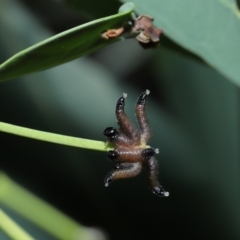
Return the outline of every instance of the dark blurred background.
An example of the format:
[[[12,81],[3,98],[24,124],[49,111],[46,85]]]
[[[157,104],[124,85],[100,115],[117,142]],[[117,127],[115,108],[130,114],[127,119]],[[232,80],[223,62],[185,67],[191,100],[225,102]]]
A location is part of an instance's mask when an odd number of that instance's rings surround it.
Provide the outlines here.
[[[128,92],[126,107],[127,114],[134,120],[134,105],[139,94],[146,89],[151,90],[147,106],[147,112],[154,133],[149,145],[160,149],[159,162],[159,179],[165,189],[170,192],[170,197],[162,199],[153,195],[147,186],[145,170],[136,178],[114,182],[109,188],[105,188],[103,181],[112,166],[106,158],[106,153],[75,148],[37,141],[0,132],[1,139],[0,168],[14,180],[85,226],[101,228],[111,240],[195,239],[240,239],[240,207],[239,94],[238,88],[196,56],[179,47],[164,36],[162,46],[156,49],[144,50],[134,39],[118,42],[89,56],[84,57],[52,69],[5,82],[0,84],[0,120],[8,123],[50,132],[103,141],[105,139],[102,133],[107,126],[117,126],[114,111],[116,102],[123,92]],[[121,3],[114,1],[92,1],[4,0],[0,2],[0,61],[2,62],[17,52],[53,35],[96,18],[116,13]],[[36,239],[54,239],[49,236],[36,235]]]

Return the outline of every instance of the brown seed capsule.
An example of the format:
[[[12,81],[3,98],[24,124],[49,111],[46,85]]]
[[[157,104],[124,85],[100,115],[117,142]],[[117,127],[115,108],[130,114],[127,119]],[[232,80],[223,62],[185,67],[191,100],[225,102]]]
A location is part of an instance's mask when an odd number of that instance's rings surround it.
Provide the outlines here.
[[[119,37],[123,32],[124,31],[124,27],[122,27],[118,29],[112,29],[108,30],[103,33],[102,32],[102,37],[106,39],[115,38]]]
[[[131,33],[139,33],[136,38],[138,41],[142,43],[157,42],[160,40],[160,36],[162,32],[163,33],[162,29],[154,27],[153,24],[153,20],[155,19],[150,16],[146,15],[141,15],[134,20],[134,22],[133,26],[131,30]]]

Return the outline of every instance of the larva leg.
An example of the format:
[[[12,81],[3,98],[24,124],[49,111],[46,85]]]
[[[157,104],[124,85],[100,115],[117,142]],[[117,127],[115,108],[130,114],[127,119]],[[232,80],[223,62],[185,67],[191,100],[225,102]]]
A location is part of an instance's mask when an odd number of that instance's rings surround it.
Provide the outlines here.
[[[138,130],[130,120],[127,116],[124,110],[125,104],[125,99],[127,96],[127,94],[125,92],[122,97],[119,98],[116,105],[116,115],[118,122],[119,125],[122,131],[133,141],[139,141],[140,139],[140,134]]]
[[[111,182],[118,179],[129,178],[134,177],[140,173],[142,168],[142,164],[138,162],[134,163],[120,163],[117,165],[118,167],[109,173],[106,177],[104,183],[105,181],[105,186],[108,187]]]

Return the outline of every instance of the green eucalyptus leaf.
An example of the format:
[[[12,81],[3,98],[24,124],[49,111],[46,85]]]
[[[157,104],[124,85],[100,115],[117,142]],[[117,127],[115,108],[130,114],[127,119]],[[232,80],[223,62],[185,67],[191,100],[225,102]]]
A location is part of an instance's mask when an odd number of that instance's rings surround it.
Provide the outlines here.
[[[120,38],[109,39],[107,40],[102,37],[101,33],[109,29],[114,29],[119,28],[127,22],[134,7],[134,5],[130,3],[126,3],[124,8],[125,12],[121,12],[117,14],[103,18],[95,20],[71,29],[56,35],[30,47],[18,53],[0,65],[0,81],[4,81],[30,73],[47,69],[72,60],[107,46],[112,43],[118,41]]]
[[[154,22],[156,26],[162,28],[165,34],[174,41],[183,47],[191,51],[201,57],[209,64],[215,68],[229,79],[239,86],[240,86],[240,69],[239,65],[240,61],[240,52],[239,48],[240,44],[240,13],[235,0],[203,0],[199,1],[185,0],[170,0],[166,1],[152,0],[134,0],[132,1],[136,6],[136,10],[140,14],[148,14],[155,18]]]

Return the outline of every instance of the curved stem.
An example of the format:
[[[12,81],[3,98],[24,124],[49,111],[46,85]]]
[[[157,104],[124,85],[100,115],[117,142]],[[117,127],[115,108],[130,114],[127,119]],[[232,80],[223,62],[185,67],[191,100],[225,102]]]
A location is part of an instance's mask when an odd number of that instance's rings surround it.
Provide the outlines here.
[[[27,128],[14,125],[2,122],[0,122],[0,131],[25,137],[26,137],[38,140],[50,142],[69,146],[82,148],[101,151],[108,151],[114,149],[108,144],[105,143],[107,142],[92,140],[74,137],[58,134]]]

